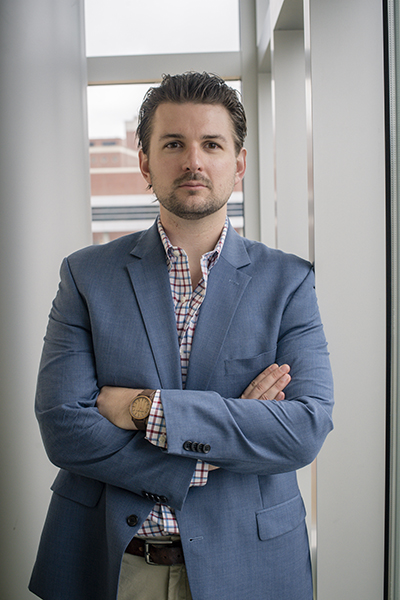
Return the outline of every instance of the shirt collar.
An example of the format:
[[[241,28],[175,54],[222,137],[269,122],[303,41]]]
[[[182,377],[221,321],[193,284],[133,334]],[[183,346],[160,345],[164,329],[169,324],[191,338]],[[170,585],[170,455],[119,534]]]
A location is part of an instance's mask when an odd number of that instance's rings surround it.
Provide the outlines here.
[[[178,255],[186,254],[183,249],[172,245],[163,227],[159,215],[157,218],[157,225],[159,233],[168,261],[172,264],[176,262]],[[221,253],[227,234],[229,223],[228,217],[227,216],[219,239],[214,249],[206,253],[201,257],[207,259],[209,268],[215,264]]]

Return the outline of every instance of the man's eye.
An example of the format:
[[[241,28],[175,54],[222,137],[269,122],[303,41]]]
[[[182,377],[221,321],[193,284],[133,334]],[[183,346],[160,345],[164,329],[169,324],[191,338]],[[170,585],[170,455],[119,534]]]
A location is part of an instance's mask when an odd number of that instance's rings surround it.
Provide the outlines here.
[[[170,142],[164,147],[169,148],[171,149],[180,147],[180,143],[176,141],[174,142]]]
[[[214,150],[214,149],[218,149],[220,147],[217,143],[213,142],[208,142],[206,145],[207,148]]]

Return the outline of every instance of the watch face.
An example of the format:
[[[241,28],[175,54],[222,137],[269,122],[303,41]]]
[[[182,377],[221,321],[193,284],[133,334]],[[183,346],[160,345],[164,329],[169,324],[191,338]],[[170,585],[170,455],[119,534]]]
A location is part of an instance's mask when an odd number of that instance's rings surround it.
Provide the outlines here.
[[[150,411],[151,403],[148,397],[142,396],[138,396],[132,403],[130,407],[130,413],[132,417],[139,420],[148,417]]]

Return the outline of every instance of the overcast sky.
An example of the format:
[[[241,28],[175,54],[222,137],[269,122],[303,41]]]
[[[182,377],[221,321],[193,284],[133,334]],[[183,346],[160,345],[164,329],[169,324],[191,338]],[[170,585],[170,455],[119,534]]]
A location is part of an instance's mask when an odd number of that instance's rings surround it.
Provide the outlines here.
[[[86,38],[87,56],[105,56],[135,54],[159,54],[163,53],[235,51],[239,49],[238,0],[85,0]],[[89,86],[88,95],[89,137],[124,137],[124,120],[131,120],[136,114],[145,93],[149,86],[145,83],[136,85],[104,86]]]
[[[86,36],[87,56],[94,56],[137,54],[158,54],[162,53],[234,51],[239,49],[239,17],[238,0],[85,0]]]
[[[89,86],[87,91],[88,97],[88,108],[89,138],[125,137],[125,122],[133,119],[137,114],[144,95],[150,86],[147,84],[137,84],[135,85],[118,85],[96,86]]]

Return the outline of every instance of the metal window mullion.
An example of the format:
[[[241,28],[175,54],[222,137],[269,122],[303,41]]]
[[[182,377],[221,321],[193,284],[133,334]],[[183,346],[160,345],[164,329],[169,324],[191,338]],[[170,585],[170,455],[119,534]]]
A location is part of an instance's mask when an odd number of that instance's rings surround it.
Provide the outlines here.
[[[399,596],[400,591],[399,550],[400,534],[399,527],[399,515],[397,506],[399,486],[399,446],[398,442],[399,426],[398,394],[399,386],[399,310],[398,306],[399,296],[399,267],[398,254],[399,250],[398,193],[398,182],[399,172],[397,147],[398,143],[398,103],[399,95],[397,71],[398,60],[399,30],[396,13],[395,0],[387,0],[388,52],[389,110],[390,184],[390,220],[391,252],[390,256],[391,264],[391,284],[390,344],[390,417],[389,434],[390,438],[389,461],[389,514],[388,521],[389,525],[388,536],[388,600],[396,600]]]

